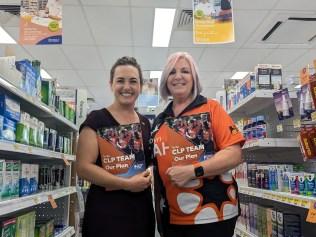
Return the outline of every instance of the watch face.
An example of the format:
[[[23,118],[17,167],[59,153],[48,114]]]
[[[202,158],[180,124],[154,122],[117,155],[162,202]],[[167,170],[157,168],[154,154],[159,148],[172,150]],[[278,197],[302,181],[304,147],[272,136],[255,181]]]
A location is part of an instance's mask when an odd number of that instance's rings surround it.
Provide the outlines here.
[[[195,170],[195,175],[196,177],[200,177],[204,175],[204,170],[202,166],[198,166],[200,167],[196,167]]]

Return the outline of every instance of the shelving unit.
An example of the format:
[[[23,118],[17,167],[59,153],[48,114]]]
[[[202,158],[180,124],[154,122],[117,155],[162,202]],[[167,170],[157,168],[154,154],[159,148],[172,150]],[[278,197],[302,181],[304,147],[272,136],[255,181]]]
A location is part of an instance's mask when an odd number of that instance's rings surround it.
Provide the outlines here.
[[[230,116],[234,117],[243,116],[249,114],[253,114],[257,112],[261,111],[268,107],[274,106],[273,95],[274,91],[276,90],[257,90],[253,92],[253,93],[242,100],[233,108],[227,111]],[[294,92],[290,92],[290,98],[297,98],[296,94]]]
[[[269,149],[270,152],[273,148],[280,149],[299,148],[299,145],[297,140],[293,138],[265,138],[263,139],[255,139],[247,141],[246,142],[243,147],[242,149],[246,151],[250,151],[262,149]]]
[[[70,237],[74,235],[75,233],[75,231],[73,227],[69,227],[67,228],[63,231],[54,237]]]
[[[307,209],[309,209],[311,204],[312,203],[316,202],[316,197],[312,197],[299,195],[292,194],[290,193],[273,191],[249,187],[239,186],[239,192],[246,195],[257,197],[270,200],[273,201],[279,202],[290,205]]]
[[[235,231],[235,235],[233,236],[238,237],[257,237],[256,235],[246,230],[245,227],[240,224],[236,224]]]
[[[303,158],[300,149],[299,142],[297,138],[298,129],[294,127],[294,121],[295,117],[290,119],[280,121],[278,119],[273,99],[273,90],[257,90],[251,95],[242,100],[236,107],[228,111],[231,117],[236,121],[246,117],[251,117],[259,115],[264,115],[268,129],[267,130],[268,138],[260,139],[255,139],[246,141],[243,147],[243,158],[247,163],[262,164],[303,164]],[[285,212],[290,210],[295,213],[300,213],[302,228],[302,234],[309,237],[312,230],[313,231],[311,227],[305,220],[310,205],[316,202],[316,198],[312,197],[293,194],[243,186],[239,186],[239,191],[241,200],[245,200],[245,203],[255,203],[260,207],[271,206],[275,208],[278,203],[277,209]],[[258,237],[249,231],[245,227],[238,223],[235,230],[235,237]],[[290,97],[292,100],[294,115],[298,115],[298,102],[295,100],[297,97],[295,92],[290,92]],[[309,172],[315,173],[315,168],[309,165]],[[277,126],[283,126],[283,130],[277,131]],[[304,164],[305,169],[308,165]]]
[[[18,198],[2,201],[0,203],[0,215],[3,215],[18,211],[27,208],[32,207],[39,204],[44,203],[49,201],[48,198],[50,195],[54,199],[58,199],[62,197],[68,196],[71,194],[76,192],[76,188],[74,187],[64,187],[66,188],[62,188],[50,191],[38,193],[33,195]]]
[[[10,156],[17,156],[21,155],[35,158],[50,159],[59,159],[63,160],[65,159],[71,161],[75,161],[75,156],[73,155],[66,154],[57,152],[32,146],[29,146],[17,143],[2,141],[0,139],[0,153],[5,153],[9,155]]]
[[[36,147],[10,142],[0,140],[0,154],[2,159],[10,159],[19,160],[23,163],[56,164],[60,165],[64,163],[64,184],[61,188],[49,191],[41,192],[32,195],[0,201],[0,216],[6,216],[9,214],[17,216],[25,210],[36,210],[36,216],[56,220],[55,224],[60,224],[67,227],[55,237],[70,237],[75,234],[75,230],[73,226],[69,226],[69,220],[71,219],[70,208],[70,195],[77,192],[76,188],[71,186],[71,179],[72,161],[75,161],[75,155],[66,154]],[[54,129],[60,134],[68,136],[72,139],[75,139],[78,128],[75,124],[68,120],[53,109],[44,104],[37,98],[29,96],[22,90],[17,88],[8,82],[0,75],[0,93],[5,93],[15,100],[19,102],[22,110],[39,119],[44,122],[47,127]],[[56,200],[57,208],[53,209],[49,202],[52,199]]]

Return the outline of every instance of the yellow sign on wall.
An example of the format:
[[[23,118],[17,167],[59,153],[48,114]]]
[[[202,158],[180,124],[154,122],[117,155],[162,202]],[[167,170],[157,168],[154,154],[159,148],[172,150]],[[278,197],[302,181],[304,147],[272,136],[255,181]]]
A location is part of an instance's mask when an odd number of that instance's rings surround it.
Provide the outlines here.
[[[193,40],[195,44],[210,44],[229,43],[234,42],[235,38],[234,34],[233,11],[232,4],[232,0],[193,0]]]

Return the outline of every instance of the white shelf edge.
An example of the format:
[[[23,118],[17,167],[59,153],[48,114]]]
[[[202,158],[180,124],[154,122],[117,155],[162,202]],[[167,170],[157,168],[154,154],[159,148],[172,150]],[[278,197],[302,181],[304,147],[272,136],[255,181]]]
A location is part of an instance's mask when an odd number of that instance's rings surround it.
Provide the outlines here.
[[[278,90],[269,90],[257,89],[251,94],[243,99],[233,108],[227,111],[228,114],[232,114],[233,113],[242,107],[247,103],[253,99],[256,98],[273,98],[273,93],[277,91]],[[297,98],[296,94],[293,92],[289,92],[290,98]]]
[[[57,199],[66,196],[76,192],[76,188],[73,186],[69,186],[71,187],[66,187],[55,190],[44,192],[38,193],[33,195],[12,199],[1,201],[0,202],[0,216],[20,210],[40,204],[47,202],[48,202],[48,196],[51,195],[55,199]]]
[[[238,232],[240,233],[237,233],[243,236],[252,237],[258,237],[258,236],[246,230],[242,225],[237,223],[235,227],[235,235],[237,231]]]
[[[0,85],[22,99],[32,104],[41,110],[46,112],[47,113],[65,124],[73,129],[73,130],[78,131],[78,127],[73,123],[71,122],[61,115],[57,113],[36,98],[26,94],[26,93],[21,90],[17,88],[9,82],[5,80],[1,75],[0,77]]]
[[[311,202],[316,202],[316,197],[312,197],[299,195],[292,194],[290,193],[282,192],[267,190],[255,188],[242,186],[239,186],[239,191],[240,193],[265,199],[283,203],[286,204],[302,208],[309,209],[311,204]]]
[[[60,233],[59,234],[54,236],[55,237],[71,237],[75,234],[75,230],[74,227],[70,226],[68,227]]]
[[[36,156],[40,156],[50,158],[62,159],[66,159],[70,161],[75,161],[75,156],[73,155],[66,154],[45,149],[40,148],[12,142],[0,140],[0,150],[5,151],[20,153],[32,155]]]
[[[299,148],[299,144],[297,140],[294,138],[266,138],[262,139],[255,139],[247,141],[246,142],[242,148],[242,149],[246,150],[252,148],[265,148],[263,147],[270,148],[276,147],[280,148],[284,147],[285,148],[290,147]]]

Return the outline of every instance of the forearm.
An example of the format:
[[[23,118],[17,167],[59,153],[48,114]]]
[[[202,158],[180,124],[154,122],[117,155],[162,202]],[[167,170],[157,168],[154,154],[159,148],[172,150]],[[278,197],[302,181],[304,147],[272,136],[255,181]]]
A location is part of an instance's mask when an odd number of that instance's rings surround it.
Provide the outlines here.
[[[77,164],[77,172],[78,176],[90,182],[99,186],[105,187],[107,189],[111,190],[115,190],[126,189],[128,185],[127,182],[128,180],[111,174],[100,167],[94,164],[84,164],[84,166],[79,164],[78,166]]]
[[[204,169],[204,176],[213,176],[222,174],[232,169],[242,162],[241,151],[239,145],[235,145],[230,147],[229,147],[219,151],[214,156],[207,160],[202,162],[201,163]]]

